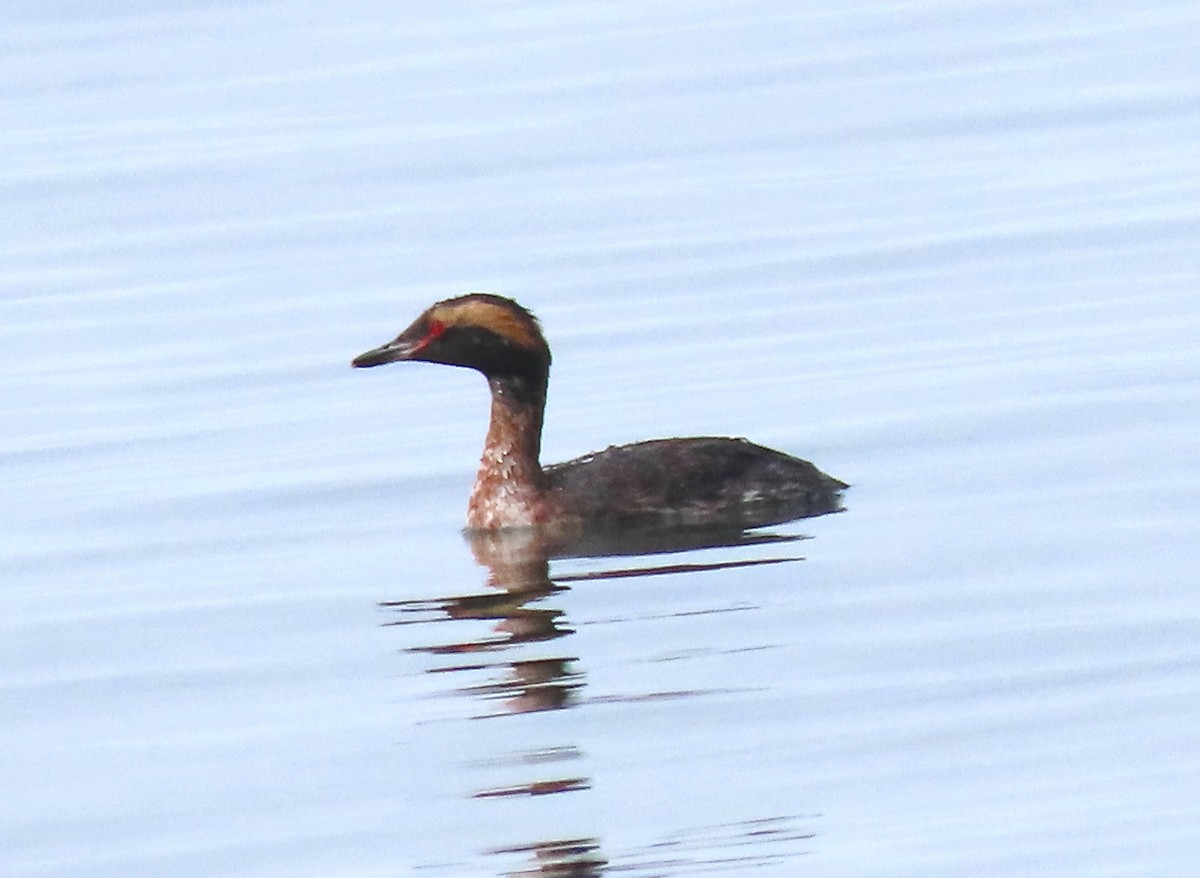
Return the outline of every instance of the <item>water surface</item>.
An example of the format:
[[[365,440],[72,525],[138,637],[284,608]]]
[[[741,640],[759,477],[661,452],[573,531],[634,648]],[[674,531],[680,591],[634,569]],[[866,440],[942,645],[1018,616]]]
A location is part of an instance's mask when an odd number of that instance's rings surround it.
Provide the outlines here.
[[[14,5],[4,33],[0,305],[4,399],[0,617],[0,851],[9,875],[494,875],[571,868],[579,875],[1190,875],[1195,861],[1200,618],[1195,597],[1200,379],[1200,100],[1195,5],[696,3],[675,10],[628,4],[454,4],[423,14],[379,3],[266,2],[159,9],[132,3]],[[544,453],[554,461],[615,443],[665,435],[740,434],[805,457],[852,484],[844,513],[770,529],[775,540],[640,556],[555,558],[507,589],[459,529],[487,412],[484,383],[465,371],[415,364],[354,373],[348,359],[395,334],[428,304],[471,288],[514,295],[540,315],[556,352]]]

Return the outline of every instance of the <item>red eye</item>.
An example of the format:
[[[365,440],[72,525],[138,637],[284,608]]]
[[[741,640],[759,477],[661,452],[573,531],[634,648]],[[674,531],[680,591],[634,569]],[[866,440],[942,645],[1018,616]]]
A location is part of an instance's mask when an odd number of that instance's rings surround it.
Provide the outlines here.
[[[446,331],[446,326],[442,321],[434,319],[430,322],[428,328],[426,338],[431,340],[439,337]]]

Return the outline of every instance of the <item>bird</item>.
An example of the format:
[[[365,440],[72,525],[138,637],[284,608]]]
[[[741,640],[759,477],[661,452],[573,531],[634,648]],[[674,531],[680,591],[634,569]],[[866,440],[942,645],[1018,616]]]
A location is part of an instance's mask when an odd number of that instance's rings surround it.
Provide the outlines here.
[[[491,393],[490,420],[477,475],[468,500],[466,523],[468,531],[610,523],[652,522],[669,527],[713,524],[779,522],[840,510],[840,494],[849,485],[820,471],[812,463],[740,438],[709,436],[655,439],[610,447],[562,463],[542,466],[540,452],[552,352],[535,315],[512,299],[492,293],[473,292],[434,303],[393,340],[353,358],[352,367],[366,368],[407,360],[470,368],[483,374]]]

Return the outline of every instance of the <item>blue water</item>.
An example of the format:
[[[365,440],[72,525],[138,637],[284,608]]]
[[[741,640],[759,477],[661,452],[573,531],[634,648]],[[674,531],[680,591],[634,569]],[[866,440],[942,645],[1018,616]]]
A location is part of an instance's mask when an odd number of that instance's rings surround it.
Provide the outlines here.
[[[383,3],[264,2],[252,5],[16,4],[7,13],[1,66],[0,379],[9,427],[0,438],[0,786],[0,859],[11,876],[502,875],[574,866],[575,874],[848,876],[1191,875],[1200,849],[1195,791],[1200,785],[1200,610],[1197,603],[1200,400],[1200,22],[1194,3],[992,4],[450,4],[422,13]],[[507,593],[459,532],[488,407],[478,375],[425,364],[352,372],[350,357],[393,336],[429,303],[475,288],[515,296],[539,314],[556,353],[544,449],[550,461],[653,435],[742,434],[809,459],[851,484],[844,513],[771,529],[790,540],[647,556],[553,559],[530,591]]]

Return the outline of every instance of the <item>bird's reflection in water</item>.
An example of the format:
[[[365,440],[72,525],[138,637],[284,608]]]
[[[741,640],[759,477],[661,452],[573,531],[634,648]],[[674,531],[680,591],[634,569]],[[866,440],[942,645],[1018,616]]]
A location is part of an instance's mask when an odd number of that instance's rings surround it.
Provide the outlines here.
[[[533,878],[537,876],[560,878],[595,878],[605,873],[659,878],[713,873],[722,874],[740,873],[761,867],[779,866],[810,853],[809,845],[815,835],[808,826],[816,815],[803,816],[779,816],[721,824],[703,825],[670,832],[646,844],[607,856],[602,855],[598,839],[574,838],[490,849],[487,853],[501,858],[523,857],[527,863],[525,867],[502,873],[511,878]]]
[[[459,661],[430,669],[430,673],[451,674],[489,672],[494,675],[484,683],[460,687],[457,691],[493,706],[486,715],[554,710],[570,706],[573,693],[583,682],[575,669],[576,657],[568,655],[530,657],[514,655],[516,648],[528,644],[545,644],[574,633],[563,622],[563,610],[546,605],[549,599],[566,589],[549,579],[549,560],[538,541],[527,533],[470,540],[476,559],[488,569],[487,592],[415,601],[385,602],[381,605],[399,612],[402,618],[388,624],[399,625],[450,620],[471,620],[491,623],[482,636],[476,626],[456,626],[456,632],[475,635],[461,640],[410,648],[410,652],[476,657],[474,661]]]
[[[430,673],[495,672],[495,676],[486,683],[460,687],[462,694],[503,705],[486,715],[560,709],[572,705],[575,692],[584,684],[575,655],[531,658],[487,658],[526,644],[551,642],[574,633],[565,623],[563,610],[546,604],[570,582],[672,574],[800,560],[793,555],[741,560],[646,566],[615,565],[605,570],[550,575],[551,559],[622,558],[679,553],[707,548],[792,543],[803,537],[747,531],[737,528],[697,528],[662,530],[608,528],[567,535],[522,529],[467,533],[467,539],[477,562],[488,571],[486,585],[491,591],[429,599],[381,602],[381,606],[399,613],[400,618],[385,624],[398,626],[452,620],[470,620],[491,622],[486,634],[465,639],[410,648],[409,651],[437,655],[480,656],[477,661],[461,661],[429,669]]]
[[[547,655],[547,646],[574,633],[553,599],[567,590],[569,582],[661,575],[755,565],[776,564],[800,559],[789,551],[803,537],[730,526],[714,528],[657,529],[649,528],[596,528],[569,534],[524,529],[468,533],[467,540],[478,564],[487,570],[486,591],[420,600],[384,602],[380,605],[399,615],[389,625],[471,621],[488,623],[482,634],[476,625],[437,626],[439,631],[453,630],[460,635],[445,642],[410,647],[408,651],[457,659],[429,669],[430,674],[488,674],[484,682],[458,686],[454,691],[490,706],[477,718],[560,710],[578,705],[585,678],[577,657],[560,647]],[[539,776],[514,784],[475,790],[471,798],[487,800],[542,796],[588,790],[592,779],[563,769],[582,755],[574,743],[495,760],[536,766]],[[493,849],[508,856],[522,852],[532,858],[528,868],[510,875],[598,876],[606,867],[598,839],[575,838],[564,841],[541,841]],[[669,556],[708,548],[749,547],[780,547],[754,559],[683,563],[646,563],[647,556]],[[551,574],[551,562],[569,559],[607,559],[611,561],[604,569]],[[527,655],[530,644],[540,645],[540,655]]]
[[[506,874],[511,878],[522,878],[536,876],[552,876],[556,878],[596,878],[602,874],[608,864],[600,853],[598,839],[566,839],[492,849],[488,853],[500,856],[524,855],[533,860],[530,867]]]

